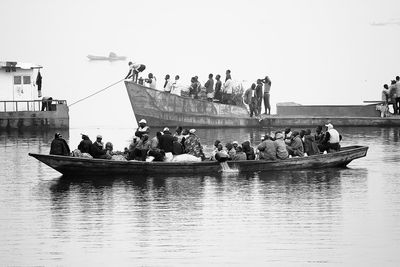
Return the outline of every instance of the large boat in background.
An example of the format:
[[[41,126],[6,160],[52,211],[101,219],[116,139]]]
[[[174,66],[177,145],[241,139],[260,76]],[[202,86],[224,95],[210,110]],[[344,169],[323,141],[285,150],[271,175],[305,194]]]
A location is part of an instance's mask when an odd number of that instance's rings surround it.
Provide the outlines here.
[[[5,129],[44,129],[48,128],[65,129],[69,128],[69,111],[66,100],[60,100],[49,98],[44,102],[38,85],[36,86],[37,77],[42,66],[36,64],[7,61],[0,61],[0,130]],[[42,108],[45,103],[46,109]]]
[[[374,103],[363,105],[302,105],[294,103],[283,103],[277,104],[277,114],[271,115],[262,115],[256,118],[250,118],[248,109],[245,106],[229,105],[199,99],[195,99],[179,96],[154,89],[129,81],[124,81],[130,101],[137,120],[146,119],[148,125],[155,127],[173,126],[210,128],[219,127],[313,127],[320,125],[324,125],[329,122],[337,126],[400,126],[400,116],[381,117],[381,113],[378,109],[382,106],[382,101],[367,101]]]
[[[170,126],[176,126],[178,125],[187,127],[191,126],[204,127],[256,127],[260,125],[259,119],[249,117],[249,113],[245,106],[228,105],[219,103],[179,96],[154,89],[149,88],[131,81],[125,81],[126,88],[137,120],[146,119],[149,126],[155,126],[159,127]]]

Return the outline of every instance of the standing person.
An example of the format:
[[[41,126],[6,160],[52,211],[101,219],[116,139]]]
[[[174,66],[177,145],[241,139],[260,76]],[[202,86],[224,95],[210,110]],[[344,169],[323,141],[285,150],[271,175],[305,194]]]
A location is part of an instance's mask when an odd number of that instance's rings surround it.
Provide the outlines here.
[[[171,93],[172,85],[172,83],[170,81],[170,76],[168,73],[165,77],[165,82],[163,88],[164,88],[164,92],[169,93]]]
[[[396,90],[394,102],[396,102],[397,109],[397,113],[395,114],[400,114],[400,77],[398,76],[396,76]]]
[[[213,74],[209,74],[209,78],[205,84],[207,99],[208,101],[212,102],[214,97],[214,85]]]
[[[254,82],[251,86],[251,88],[247,89],[244,95],[244,103],[248,105],[249,105],[250,115],[250,117],[253,117],[253,114],[258,117],[257,100],[255,91],[256,85]]]
[[[138,76],[139,72],[143,72],[145,69],[146,68],[145,65],[131,62],[128,63],[129,69],[129,71],[125,78],[126,79],[127,79],[131,77],[133,82],[137,82],[138,78]]]
[[[148,83],[150,88],[155,89],[156,89],[156,77],[151,73],[149,73],[148,76],[147,80],[146,78],[145,81],[147,83]]]
[[[394,115],[399,114],[399,108],[396,100],[398,96],[397,95],[397,85],[395,80],[393,80],[392,79],[391,84],[389,87],[389,96],[393,105]]]
[[[189,90],[189,96],[193,99],[197,99],[198,97],[198,89],[197,87],[198,85],[194,76],[193,78],[192,76],[191,80],[191,84]]]
[[[42,97],[41,89],[42,87],[42,77],[40,71],[40,70],[39,68],[36,80],[36,82],[38,93],[38,98]]]
[[[265,112],[264,114],[270,115],[271,108],[270,103],[270,95],[271,81],[267,75],[263,81],[264,83],[264,102]]]
[[[233,85],[233,83],[232,79],[229,79],[224,83],[223,88],[223,98],[222,103],[230,105],[231,104],[232,104]]]
[[[145,119],[141,119],[138,124],[139,126],[136,131],[135,134],[137,137],[141,138],[143,134],[149,134],[150,130],[150,129],[147,125],[147,121]]]
[[[182,89],[180,84],[179,83],[180,76],[176,74],[174,82],[172,84],[171,89],[171,93],[176,95],[181,96],[181,89]]]
[[[55,133],[55,137],[51,143],[50,154],[51,155],[55,155],[70,156],[70,149],[67,143],[62,137],[63,136],[59,133]]]
[[[220,102],[222,102],[222,93],[221,89],[222,87],[222,83],[220,79],[222,77],[219,74],[215,76],[216,81],[215,86],[215,90],[214,99],[216,99]]]
[[[257,85],[255,91],[256,91],[257,105],[257,110],[258,114],[261,114],[261,107],[263,95],[262,90],[262,80],[260,79],[257,80]]]
[[[231,76],[231,72],[228,68],[228,70],[226,70],[226,77],[225,82],[230,79],[232,79]]]
[[[51,110],[50,105],[51,107],[52,99],[53,101],[52,97],[50,97],[44,96],[42,99],[42,106],[41,111],[43,111],[47,110],[47,111]]]

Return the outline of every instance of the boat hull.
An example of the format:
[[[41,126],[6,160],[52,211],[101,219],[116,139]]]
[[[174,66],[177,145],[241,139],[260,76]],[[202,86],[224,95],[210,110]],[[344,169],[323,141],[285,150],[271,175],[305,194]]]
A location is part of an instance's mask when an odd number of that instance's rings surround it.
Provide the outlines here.
[[[100,159],[92,159],[64,156],[48,155],[29,153],[29,155],[44,163],[50,167],[65,175],[84,176],[124,175],[171,174],[198,174],[217,173],[222,170],[219,162],[214,161],[192,162],[152,162],[130,161],[116,161]],[[232,168],[236,168],[241,172],[273,171],[286,170],[315,169],[333,167],[346,167],[352,160],[366,156],[368,147],[362,146],[343,147],[342,150],[338,152],[305,157],[297,157],[284,160],[268,161],[257,160],[239,161],[228,161],[228,165]]]
[[[259,127],[260,123],[258,119],[254,118],[250,118],[247,109],[243,106],[228,105],[202,100],[198,100],[186,97],[183,97],[153,89],[129,81],[125,81],[127,92],[137,120],[146,119],[148,126],[161,127],[168,126],[172,127],[178,125],[183,127],[192,126],[207,128],[220,127]]]

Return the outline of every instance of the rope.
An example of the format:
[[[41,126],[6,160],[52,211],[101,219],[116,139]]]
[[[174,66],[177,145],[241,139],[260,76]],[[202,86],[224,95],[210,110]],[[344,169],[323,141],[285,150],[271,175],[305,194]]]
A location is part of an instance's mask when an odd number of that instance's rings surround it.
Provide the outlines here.
[[[90,95],[79,100],[72,103],[73,104],[68,105],[68,107],[70,107],[75,104],[76,104],[93,96],[101,92],[106,90],[111,87],[125,80],[125,79],[126,78],[122,79],[102,89]]]

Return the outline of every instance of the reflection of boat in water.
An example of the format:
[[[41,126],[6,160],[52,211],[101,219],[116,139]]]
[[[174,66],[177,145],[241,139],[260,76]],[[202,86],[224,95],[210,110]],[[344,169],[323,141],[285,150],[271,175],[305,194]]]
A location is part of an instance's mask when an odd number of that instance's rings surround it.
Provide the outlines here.
[[[131,161],[117,161],[101,159],[91,159],[67,156],[49,155],[29,153],[30,156],[34,157],[47,165],[65,175],[74,175],[78,176],[93,175],[101,176],[108,175],[128,175],[151,174],[188,174],[211,173],[216,173],[221,171],[221,164],[216,161],[188,162],[153,162]],[[320,168],[337,167],[346,167],[352,160],[366,156],[368,147],[362,146],[343,147],[339,152],[317,155],[306,157],[299,157],[289,158],[285,160],[268,161],[258,160],[236,161],[227,161],[229,167],[236,168],[241,172],[271,171],[282,170],[316,169]]]
[[[89,60],[107,60],[111,61],[120,60],[126,60],[126,57],[124,56],[119,56],[115,53],[114,52],[110,52],[109,56],[103,56],[89,55],[87,56]]]

